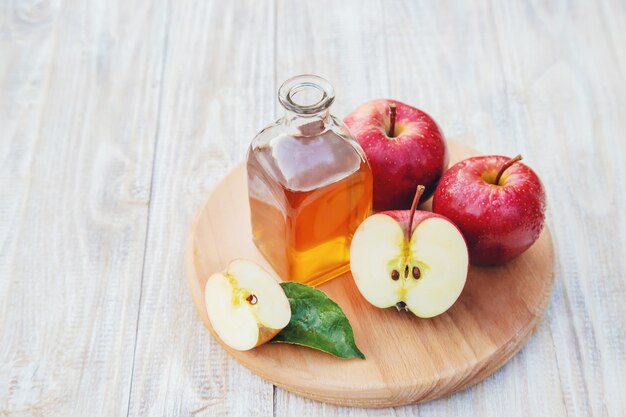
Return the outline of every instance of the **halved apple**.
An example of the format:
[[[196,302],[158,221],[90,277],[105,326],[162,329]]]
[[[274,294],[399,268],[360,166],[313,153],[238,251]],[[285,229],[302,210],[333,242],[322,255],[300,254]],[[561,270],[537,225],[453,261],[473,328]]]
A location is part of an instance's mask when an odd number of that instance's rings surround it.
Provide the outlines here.
[[[426,318],[441,314],[452,306],[463,290],[468,272],[468,250],[463,237],[458,228],[445,217],[427,211],[416,211],[416,206],[424,187],[418,189],[411,210],[386,211],[370,216],[359,226],[352,240],[350,251],[350,261],[352,274],[359,290],[366,300],[376,307],[385,308],[393,306],[410,310],[416,316]]]
[[[248,350],[266,342],[272,338],[289,323],[291,316],[290,304],[284,292],[278,282],[265,270],[253,262],[242,259],[237,259],[230,262],[226,272],[213,274],[208,280],[205,287],[205,303],[209,319],[213,328],[221,340],[227,345],[237,350]]]

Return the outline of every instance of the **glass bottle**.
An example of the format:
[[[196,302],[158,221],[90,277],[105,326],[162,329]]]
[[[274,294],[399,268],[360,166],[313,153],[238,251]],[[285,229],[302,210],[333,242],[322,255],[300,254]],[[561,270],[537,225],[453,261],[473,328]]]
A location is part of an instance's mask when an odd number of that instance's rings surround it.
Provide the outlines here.
[[[314,285],[318,285],[348,271],[350,241],[357,227],[371,213],[372,197],[372,174],[364,152],[340,120],[329,114],[329,108],[334,100],[334,90],[328,81],[315,75],[300,75],[285,81],[279,89],[278,98],[285,111],[284,116],[260,132],[253,140],[248,151],[247,162],[248,186],[253,236],[256,246],[283,279]]]

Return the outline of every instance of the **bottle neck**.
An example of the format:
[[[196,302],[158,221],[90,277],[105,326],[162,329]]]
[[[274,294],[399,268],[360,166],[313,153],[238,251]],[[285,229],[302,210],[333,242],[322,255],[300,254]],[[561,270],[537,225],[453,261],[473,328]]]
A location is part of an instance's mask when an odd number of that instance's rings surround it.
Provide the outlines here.
[[[292,132],[291,134],[295,137],[309,137],[318,136],[330,128],[331,123],[332,125],[332,120],[329,111],[327,110],[317,114],[304,116],[290,111],[286,111],[283,121],[284,125]]]
[[[306,136],[312,136],[323,132],[333,122],[328,109],[334,100],[334,91],[331,85],[323,78],[312,75],[301,75],[292,78],[284,82],[279,90],[278,97],[281,104],[285,109],[285,115],[283,119],[283,123],[291,128],[299,131],[299,135]]]

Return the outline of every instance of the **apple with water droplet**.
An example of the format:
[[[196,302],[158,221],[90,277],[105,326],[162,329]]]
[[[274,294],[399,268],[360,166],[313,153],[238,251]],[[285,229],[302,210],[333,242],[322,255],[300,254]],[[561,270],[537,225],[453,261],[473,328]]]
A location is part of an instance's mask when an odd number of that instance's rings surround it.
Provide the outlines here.
[[[464,235],[469,250],[471,265],[498,265],[510,261],[524,252],[538,239],[544,225],[546,205],[546,198],[544,188],[537,174],[528,166],[520,162],[521,155],[512,158],[501,156],[480,156],[467,159],[454,165],[444,174],[437,187],[433,199],[433,211],[448,218],[456,224]]]
[[[396,100],[381,99],[370,101],[361,105],[346,116],[344,122],[363,149],[371,166],[373,175],[373,207],[375,211],[406,209],[410,206],[417,185],[425,185],[422,201],[426,200],[434,191],[437,183],[448,165],[449,156],[446,141],[440,128],[430,116],[421,110]]]

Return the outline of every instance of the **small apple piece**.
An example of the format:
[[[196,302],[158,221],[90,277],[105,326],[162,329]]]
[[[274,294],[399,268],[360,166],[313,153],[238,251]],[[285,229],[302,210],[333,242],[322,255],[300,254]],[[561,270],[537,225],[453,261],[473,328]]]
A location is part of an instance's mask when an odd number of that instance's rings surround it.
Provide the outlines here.
[[[434,191],[437,183],[448,165],[448,151],[444,135],[434,120],[426,113],[414,107],[395,100],[379,99],[362,104],[344,118],[344,122],[363,149],[371,166],[374,180],[373,187],[373,207],[376,211],[404,209],[410,206],[416,186],[421,184],[426,187],[421,200],[426,200]]]
[[[480,156],[467,159],[456,164],[445,173],[436,189],[433,200],[433,211],[450,219],[459,227],[465,237],[470,253],[470,262],[474,265],[499,265],[509,261],[526,251],[538,238],[543,228],[545,219],[546,199],[544,188],[538,176],[531,168],[519,162],[523,158],[518,154],[514,159],[503,156]]]
[[[369,217],[358,228],[351,243],[350,256],[351,271],[358,289],[367,301],[379,308],[393,307],[406,308],[418,317],[427,318],[440,315],[452,306],[463,290],[468,272],[468,251],[462,235],[455,225],[444,217],[430,212],[415,210],[424,186],[419,186],[410,210],[402,210],[382,212]]]
[[[208,317],[214,330],[222,341],[227,345],[237,350],[248,350],[268,341],[283,329],[289,323],[291,316],[291,311],[289,302],[279,283],[266,271],[251,261],[240,259],[236,259],[231,262],[225,272],[212,275],[208,280],[205,287],[205,301]]]

